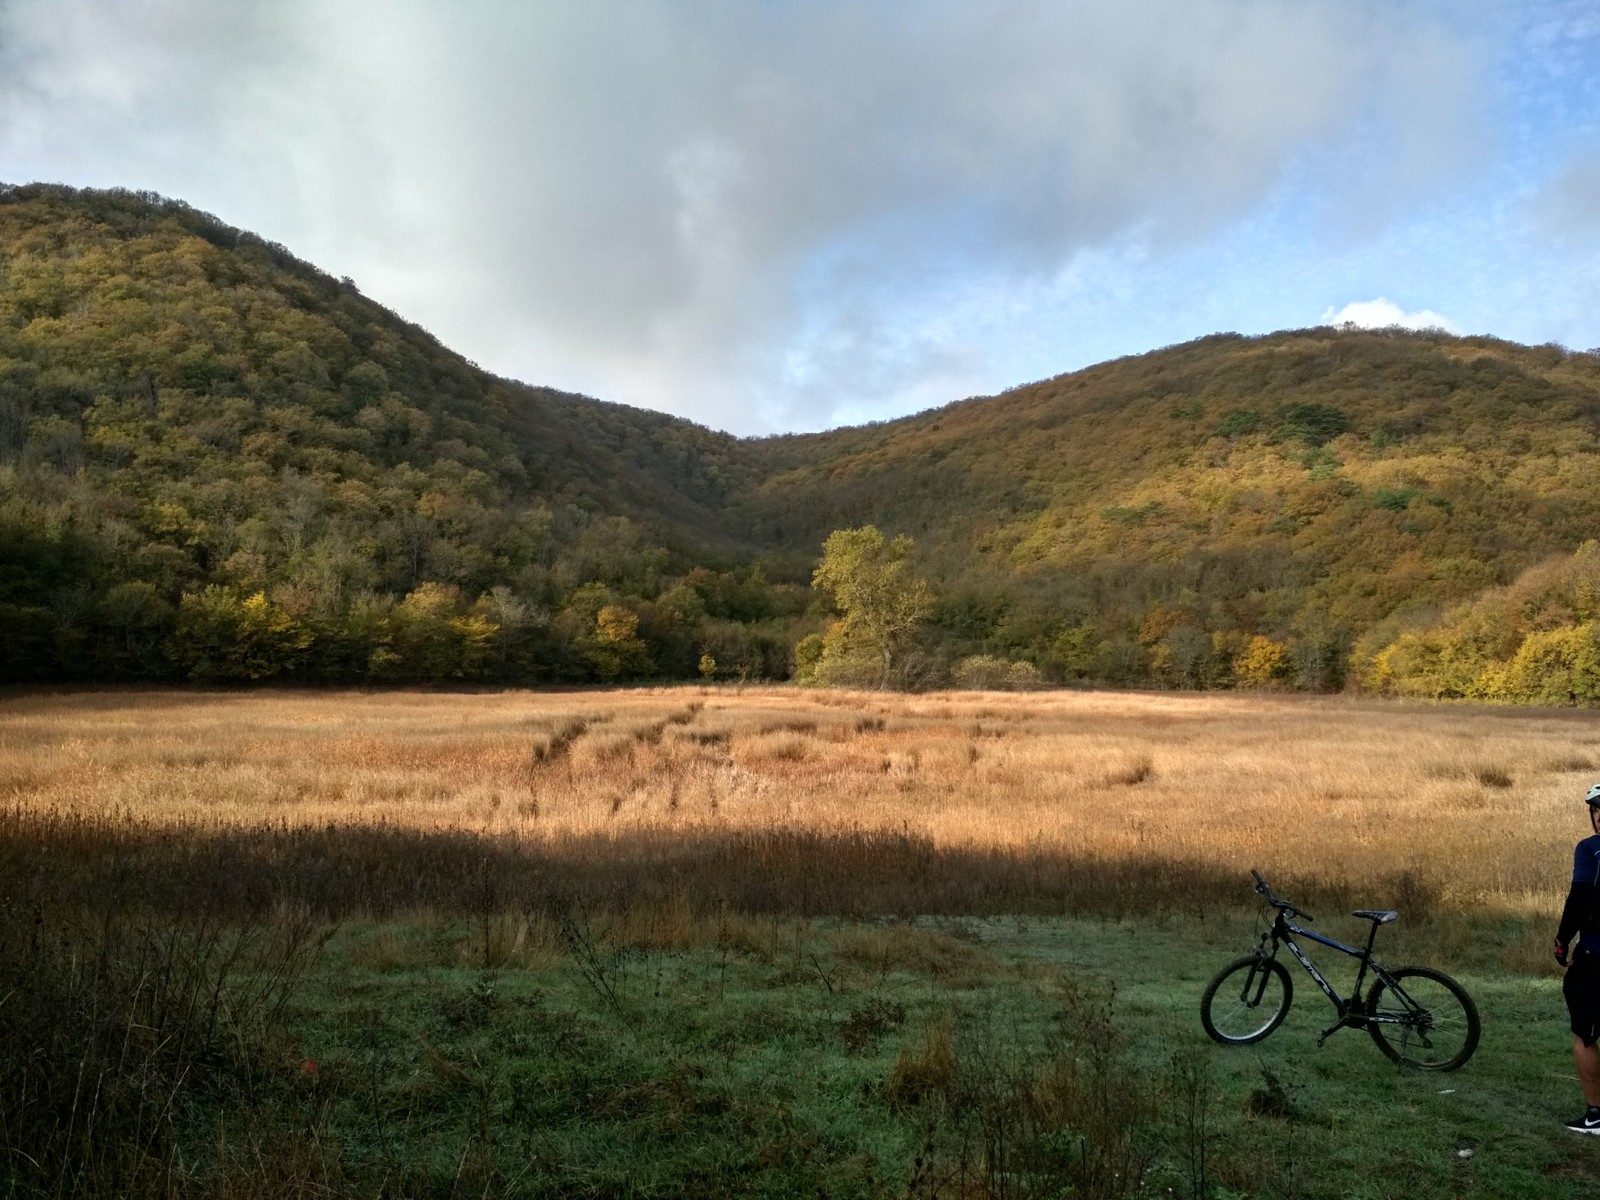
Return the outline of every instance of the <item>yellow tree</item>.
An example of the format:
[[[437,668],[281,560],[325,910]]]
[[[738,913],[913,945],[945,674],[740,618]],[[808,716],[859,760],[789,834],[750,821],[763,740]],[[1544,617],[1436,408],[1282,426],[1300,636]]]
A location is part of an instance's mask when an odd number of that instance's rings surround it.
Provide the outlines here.
[[[870,525],[857,529],[833,531],[825,542],[822,561],[813,574],[813,585],[829,592],[844,618],[828,636],[873,654],[882,666],[878,686],[887,688],[897,656],[933,608],[933,594],[927,582],[913,575],[909,559],[914,543],[903,535],[888,542],[877,528]]]

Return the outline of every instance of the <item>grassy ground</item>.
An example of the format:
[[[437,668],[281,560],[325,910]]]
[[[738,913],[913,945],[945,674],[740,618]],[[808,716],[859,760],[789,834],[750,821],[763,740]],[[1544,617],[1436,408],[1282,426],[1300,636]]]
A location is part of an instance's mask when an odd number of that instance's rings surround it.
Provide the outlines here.
[[[1600,1150],[1559,1128],[1578,1103],[1556,973],[1546,951],[1600,749],[1591,717],[1580,714],[1259,696],[897,695],[697,688],[546,695],[138,694],[13,697],[0,704],[0,1196],[773,1196],[1582,1197],[1600,1193]],[[1440,966],[1468,984],[1485,1016],[1483,1047],[1464,1071],[1442,1077],[1399,1072],[1357,1031],[1315,1047],[1329,1007],[1302,974],[1289,1022],[1258,1048],[1223,1052],[1201,1034],[1197,999],[1212,973],[1252,944],[1251,865],[1349,939],[1363,930],[1340,911],[1392,905],[1404,915],[1380,934],[1381,958]]]
[[[1600,1148],[1559,1128],[1577,1104],[1557,980],[1505,974],[1487,945],[1461,962],[1445,961],[1477,998],[1486,1024],[1482,1048],[1463,1071],[1441,1076],[1396,1069],[1357,1031],[1314,1044],[1330,1010],[1304,977],[1287,1024],[1260,1046],[1232,1051],[1210,1045],[1197,1022],[1198,995],[1215,968],[1252,940],[1248,917],[1133,923],[1061,919],[981,919],[885,926],[795,922],[731,923],[718,940],[688,946],[617,947],[605,929],[576,929],[571,951],[519,969],[473,967],[483,931],[469,923],[345,928],[301,994],[283,1053],[287,1103],[326,1157],[306,1170],[343,1190],[470,1195],[1038,1195],[1066,1185],[1081,1195],[1377,1197],[1584,1197],[1600,1185]]]

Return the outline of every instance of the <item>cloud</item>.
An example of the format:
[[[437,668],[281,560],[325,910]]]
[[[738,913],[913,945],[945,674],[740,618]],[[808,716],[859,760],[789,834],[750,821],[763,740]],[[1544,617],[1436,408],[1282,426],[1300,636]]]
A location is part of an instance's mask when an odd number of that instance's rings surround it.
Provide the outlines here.
[[[1445,19],[1380,0],[1191,0],[926,2],[589,0],[582,4],[450,5],[412,0],[0,0],[0,163],[69,182],[155,188],[282,241],[502,373],[676,412],[742,431],[817,425],[876,402],[890,409],[943,386],[958,394],[994,369],[967,335],[940,318],[971,296],[1043,287],[1078,254],[1138,229],[1167,242],[1196,239],[1253,208],[1292,171],[1316,173],[1308,150],[1327,149],[1341,172],[1362,157],[1351,203],[1362,210],[1440,169],[1436,147],[1472,147],[1471,53]]]
[[[1459,336],[1463,331],[1452,320],[1434,311],[1425,309],[1414,312],[1406,312],[1398,305],[1382,296],[1368,301],[1351,302],[1336,311],[1330,306],[1322,315],[1321,324],[1335,326],[1351,325],[1364,329],[1399,328],[1414,330],[1439,330]]]
[[[1600,152],[1593,152],[1571,160],[1533,199],[1534,217],[1545,233],[1565,243],[1589,241],[1600,235]]]

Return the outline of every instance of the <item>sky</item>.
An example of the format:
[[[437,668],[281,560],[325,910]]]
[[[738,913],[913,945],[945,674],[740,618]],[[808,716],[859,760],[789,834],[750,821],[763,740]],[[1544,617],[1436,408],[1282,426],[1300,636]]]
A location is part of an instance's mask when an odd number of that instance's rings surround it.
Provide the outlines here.
[[[671,413],[742,435],[809,430],[887,419],[1225,330],[1249,334],[1332,323],[1427,326],[1582,349],[1600,346],[1600,0],[699,0],[0,0],[0,180],[155,190],[285,245],[499,375]]]

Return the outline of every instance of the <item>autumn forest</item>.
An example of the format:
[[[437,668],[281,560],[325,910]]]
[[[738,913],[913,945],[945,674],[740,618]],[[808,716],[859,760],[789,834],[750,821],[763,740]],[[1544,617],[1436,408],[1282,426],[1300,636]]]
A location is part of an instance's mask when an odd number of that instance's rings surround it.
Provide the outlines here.
[[[34,185],[0,189],[0,681],[514,685],[679,680],[775,680],[909,688],[1089,684],[1147,688],[1345,690],[1557,704],[1600,702],[1600,489],[1600,354],[1430,333],[1322,328],[1248,338],[1226,333],[885,423],[814,434],[743,440],[656,413],[496,378],[288,250],[155,195]]]

